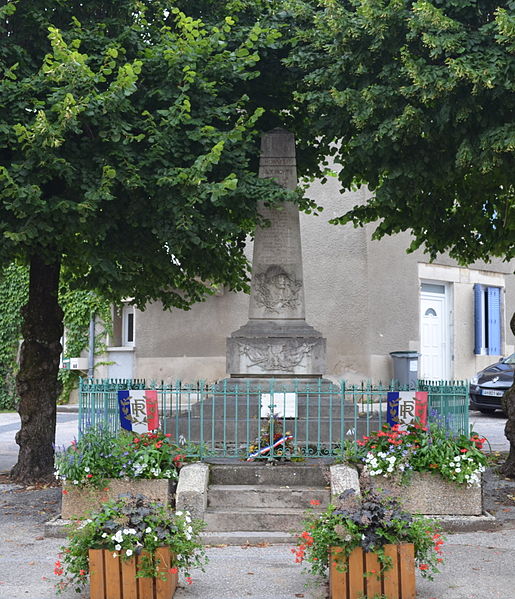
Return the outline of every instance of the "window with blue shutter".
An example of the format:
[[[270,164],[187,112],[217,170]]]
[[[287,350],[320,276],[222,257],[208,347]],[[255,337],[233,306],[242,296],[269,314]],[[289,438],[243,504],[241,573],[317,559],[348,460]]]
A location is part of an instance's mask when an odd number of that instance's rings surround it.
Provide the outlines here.
[[[501,299],[500,288],[484,286],[479,284],[474,284],[474,316],[475,336],[474,353],[478,355],[501,355]]]
[[[488,355],[501,355],[501,318],[500,295],[500,288],[493,287],[489,287],[486,289],[487,293],[487,306],[486,315],[488,327],[488,335],[487,339],[488,343]]]

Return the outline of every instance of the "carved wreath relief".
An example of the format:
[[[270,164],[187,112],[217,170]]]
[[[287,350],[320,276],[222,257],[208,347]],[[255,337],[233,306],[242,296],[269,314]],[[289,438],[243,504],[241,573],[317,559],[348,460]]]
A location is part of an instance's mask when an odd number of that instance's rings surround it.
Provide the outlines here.
[[[296,309],[300,302],[299,293],[302,287],[302,282],[289,275],[281,266],[273,265],[268,267],[265,272],[255,276],[255,299],[257,304],[265,308],[266,312],[278,313],[285,309]]]
[[[257,366],[266,371],[276,370],[289,371],[300,364],[305,355],[310,352],[317,342],[292,341],[282,344],[257,346],[246,343],[239,343],[241,354],[247,357],[250,366]]]

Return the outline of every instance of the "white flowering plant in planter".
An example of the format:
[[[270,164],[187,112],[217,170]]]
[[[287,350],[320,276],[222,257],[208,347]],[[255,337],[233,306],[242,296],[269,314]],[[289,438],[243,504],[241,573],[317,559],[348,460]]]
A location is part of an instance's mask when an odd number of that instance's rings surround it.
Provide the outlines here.
[[[357,448],[346,451],[345,459],[363,466],[366,473],[371,477],[380,476],[389,477],[400,476],[403,481],[408,482],[412,472],[432,472],[440,474],[443,479],[470,487],[481,485],[481,473],[486,469],[487,457],[482,449],[487,440],[474,433],[469,436],[462,434],[457,435],[433,422],[428,426],[416,423],[408,425],[405,430],[397,425],[390,427],[385,426],[382,430],[374,432],[357,441]]]
[[[112,551],[114,557],[125,560],[141,555],[136,576],[157,578],[160,574],[158,559],[155,554],[156,548],[169,547],[173,557],[169,572],[183,574],[190,583],[190,569],[194,567],[203,567],[207,560],[198,536],[205,524],[200,520],[193,520],[187,512],[175,512],[168,507],[156,502],[150,501],[142,495],[132,496],[121,496],[118,500],[105,503],[99,511],[90,514],[88,519],[70,526],[67,544],[61,548],[59,558],[55,563],[54,574],[60,578],[56,585],[58,591],[62,591],[72,585],[79,593],[88,580],[89,568],[88,555],[89,549],[102,549]]]

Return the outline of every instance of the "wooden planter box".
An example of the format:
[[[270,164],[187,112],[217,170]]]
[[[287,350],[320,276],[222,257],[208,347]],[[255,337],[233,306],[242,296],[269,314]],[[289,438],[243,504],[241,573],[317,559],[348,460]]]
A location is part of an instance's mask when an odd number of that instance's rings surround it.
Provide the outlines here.
[[[156,556],[160,561],[158,568],[167,577],[163,579],[159,577],[153,578],[136,577],[137,566],[142,557],[135,557],[125,561],[118,557],[113,557],[113,551],[89,549],[90,589],[90,599],[171,599],[175,593],[178,577],[177,573],[173,574],[169,572],[173,555],[168,547],[161,547],[156,550]]]
[[[103,488],[87,487],[79,487],[67,482],[63,487],[61,514],[62,519],[67,520],[75,518],[84,519],[89,511],[98,511],[106,501],[116,499],[121,495],[126,494],[143,495],[154,501],[158,501],[168,505],[170,496],[177,482],[166,479],[107,479]]]
[[[379,573],[381,566],[376,553],[365,552],[360,548],[355,548],[348,558],[346,571],[340,571],[345,562],[338,561],[338,554],[344,551],[339,547],[332,547],[331,554],[329,575],[330,599],[360,599],[364,597],[372,598],[376,595],[383,595],[388,599],[415,599],[416,595],[415,578],[415,567],[414,548],[413,544],[384,545],[385,554],[392,559],[393,567],[382,573],[379,577],[375,574],[364,575],[365,573],[374,571]]]

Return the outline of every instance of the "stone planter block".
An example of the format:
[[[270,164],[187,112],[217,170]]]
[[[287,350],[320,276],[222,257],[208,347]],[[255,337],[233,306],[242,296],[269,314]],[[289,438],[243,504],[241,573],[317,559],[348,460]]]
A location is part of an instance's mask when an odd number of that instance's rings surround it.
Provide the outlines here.
[[[358,473],[355,467],[344,464],[335,464],[330,466],[331,496],[338,496],[348,489],[354,489],[356,492],[356,496],[360,496],[360,487]]]
[[[483,514],[482,487],[469,487],[444,480],[440,475],[423,472],[414,472],[408,485],[403,485],[396,479],[379,476],[375,477],[367,477],[374,489],[383,491],[400,499],[404,509],[408,511],[432,516],[447,515],[477,516]]]
[[[205,511],[207,507],[207,491],[209,479],[209,466],[205,463],[200,462],[191,464],[182,467],[179,473],[179,481],[177,486],[176,499],[176,511],[188,511],[193,518],[203,519]]]
[[[110,550],[89,549],[90,589],[90,599],[124,599],[128,598],[161,599],[172,599],[176,589],[178,577],[177,573],[173,574],[168,571],[172,565],[173,555],[168,547],[161,547],[156,550],[156,557],[159,561],[158,568],[162,576],[154,578],[142,577],[135,577],[142,555],[124,561],[118,554],[116,558]]]
[[[91,487],[78,487],[72,484],[66,483],[63,488],[61,518],[65,520],[76,518],[84,519],[88,512],[99,510],[106,501],[117,499],[119,495],[130,494],[141,494],[153,501],[158,501],[164,504],[169,504],[171,486],[175,482],[167,479],[133,479],[129,480],[117,479],[108,479],[103,487],[99,488]]]
[[[331,547],[331,554],[329,574],[330,599],[359,599],[366,597],[384,596],[388,599],[415,599],[416,595],[414,545],[410,544],[384,545],[385,554],[392,559],[392,568],[385,571],[380,575],[376,575],[371,572],[379,572],[381,567],[377,554],[372,552],[365,552],[359,547],[354,549],[346,560],[342,561],[340,554],[344,551],[341,547]]]

